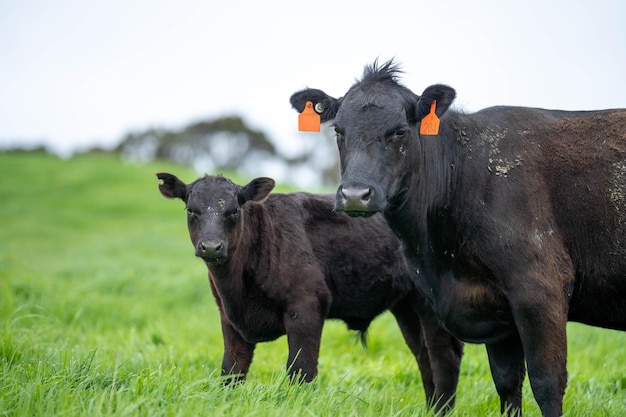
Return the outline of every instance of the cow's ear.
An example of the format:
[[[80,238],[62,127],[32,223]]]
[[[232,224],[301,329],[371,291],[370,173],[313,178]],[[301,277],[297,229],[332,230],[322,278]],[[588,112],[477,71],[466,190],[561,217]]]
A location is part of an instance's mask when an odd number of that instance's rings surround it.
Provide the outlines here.
[[[167,173],[157,173],[156,175],[158,179],[163,181],[163,183],[159,185],[159,189],[163,196],[170,198],[180,198],[181,200],[185,200],[187,193],[187,185],[175,176],[171,174]]]
[[[300,113],[304,110],[307,101],[311,101],[313,105],[313,109],[319,114],[322,122],[330,121],[334,119],[337,113],[341,100],[331,97],[321,90],[308,88],[295,93],[291,96],[290,101],[293,108]]]
[[[440,84],[438,84],[427,87],[419,98],[416,107],[416,120],[420,121],[430,112],[430,108],[433,101],[436,100],[436,114],[439,118],[446,112],[456,97],[456,93],[454,89],[448,86]]]
[[[242,188],[239,197],[239,204],[242,205],[248,201],[261,201],[265,199],[271,192],[275,185],[275,181],[271,178],[263,177],[259,177],[261,178],[256,178]]]

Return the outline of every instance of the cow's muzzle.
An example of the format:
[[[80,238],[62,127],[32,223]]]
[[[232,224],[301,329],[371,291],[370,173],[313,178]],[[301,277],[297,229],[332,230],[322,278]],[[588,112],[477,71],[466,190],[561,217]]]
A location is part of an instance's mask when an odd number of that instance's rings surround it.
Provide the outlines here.
[[[220,239],[207,239],[199,241],[196,245],[196,256],[201,257],[205,262],[212,263],[221,263],[225,261],[227,257],[227,243]]]
[[[342,185],[340,185],[336,194],[335,207],[336,210],[345,212],[351,216],[372,216],[375,212],[370,205],[374,192],[374,190],[370,187],[359,184]]]

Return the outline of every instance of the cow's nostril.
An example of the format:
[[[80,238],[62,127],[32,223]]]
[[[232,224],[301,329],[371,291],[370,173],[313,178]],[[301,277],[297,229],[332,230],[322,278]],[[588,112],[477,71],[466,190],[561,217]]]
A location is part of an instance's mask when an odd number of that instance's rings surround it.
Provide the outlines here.
[[[348,201],[359,201],[364,203],[368,202],[372,195],[372,191],[370,187],[364,188],[346,188],[342,187],[341,192],[342,196]]]

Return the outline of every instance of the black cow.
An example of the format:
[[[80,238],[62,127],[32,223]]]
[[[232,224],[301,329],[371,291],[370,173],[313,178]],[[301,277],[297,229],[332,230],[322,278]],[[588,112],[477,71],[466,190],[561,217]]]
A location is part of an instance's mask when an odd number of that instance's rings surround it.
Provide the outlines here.
[[[447,329],[462,340],[486,344],[492,375],[501,400],[501,411],[521,412],[522,385],[527,367],[532,390],[544,416],[560,416],[567,378],[566,324],[568,320],[614,329],[626,330],[626,110],[571,112],[515,107],[491,107],[470,115],[447,110],[455,97],[455,91],[446,85],[431,85],[420,96],[398,83],[399,66],[391,62],[366,66],[362,79],[356,82],[342,98],[336,99],[317,89],[306,89],[291,96],[292,107],[301,112],[308,100],[320,111],[322,121],[334,120],[340,157],[342,181],[336,195],[336,208],[352,215],[367,215],[381,211],[403,242],[411,274]],[[420,134],[421,123],[434,104],[441,123],[437,135]]]
[[[242,187],[221,176],[205,176],[187,185],[172,174],[160,173],[156,176],[164,182],[158,186],[164,197],[181,199],[186,203],[188,227],[196,255],[204,260],[208,268],[210,285],[220,312],[224,343],[222,374],[236,380],[245,378],[252,360],[255,345],[287,334],[289,349],[287,365],[290,377],[309,382],[316,376],[321,334],[324,320],[328,318],[343,319],[351,329],[364,333],[374,318],[388,309],[393,313],[407,343],[417,360],[428,402],[446,411],[453,404],[462,353],[462,343],[441,329],[426,301],[415,288],[402,255],[401,243],[387,225],[382,215],[371,220],[355,219],[333,210],[334,197],[302,193],[269,195],[275,184],[271,178],[257,178]]]

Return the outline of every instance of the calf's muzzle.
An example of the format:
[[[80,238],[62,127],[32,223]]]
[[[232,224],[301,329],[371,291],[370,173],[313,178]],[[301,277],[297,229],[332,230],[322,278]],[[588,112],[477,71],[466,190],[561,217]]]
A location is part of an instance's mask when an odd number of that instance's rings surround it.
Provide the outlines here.
[[[203,258],[206,261],[215,263],[226,259],[227,252],[227,248],[226,244],[223,240],[219,239],[206,239],[204,240],[200,240],[196,245],[196,256]]]

